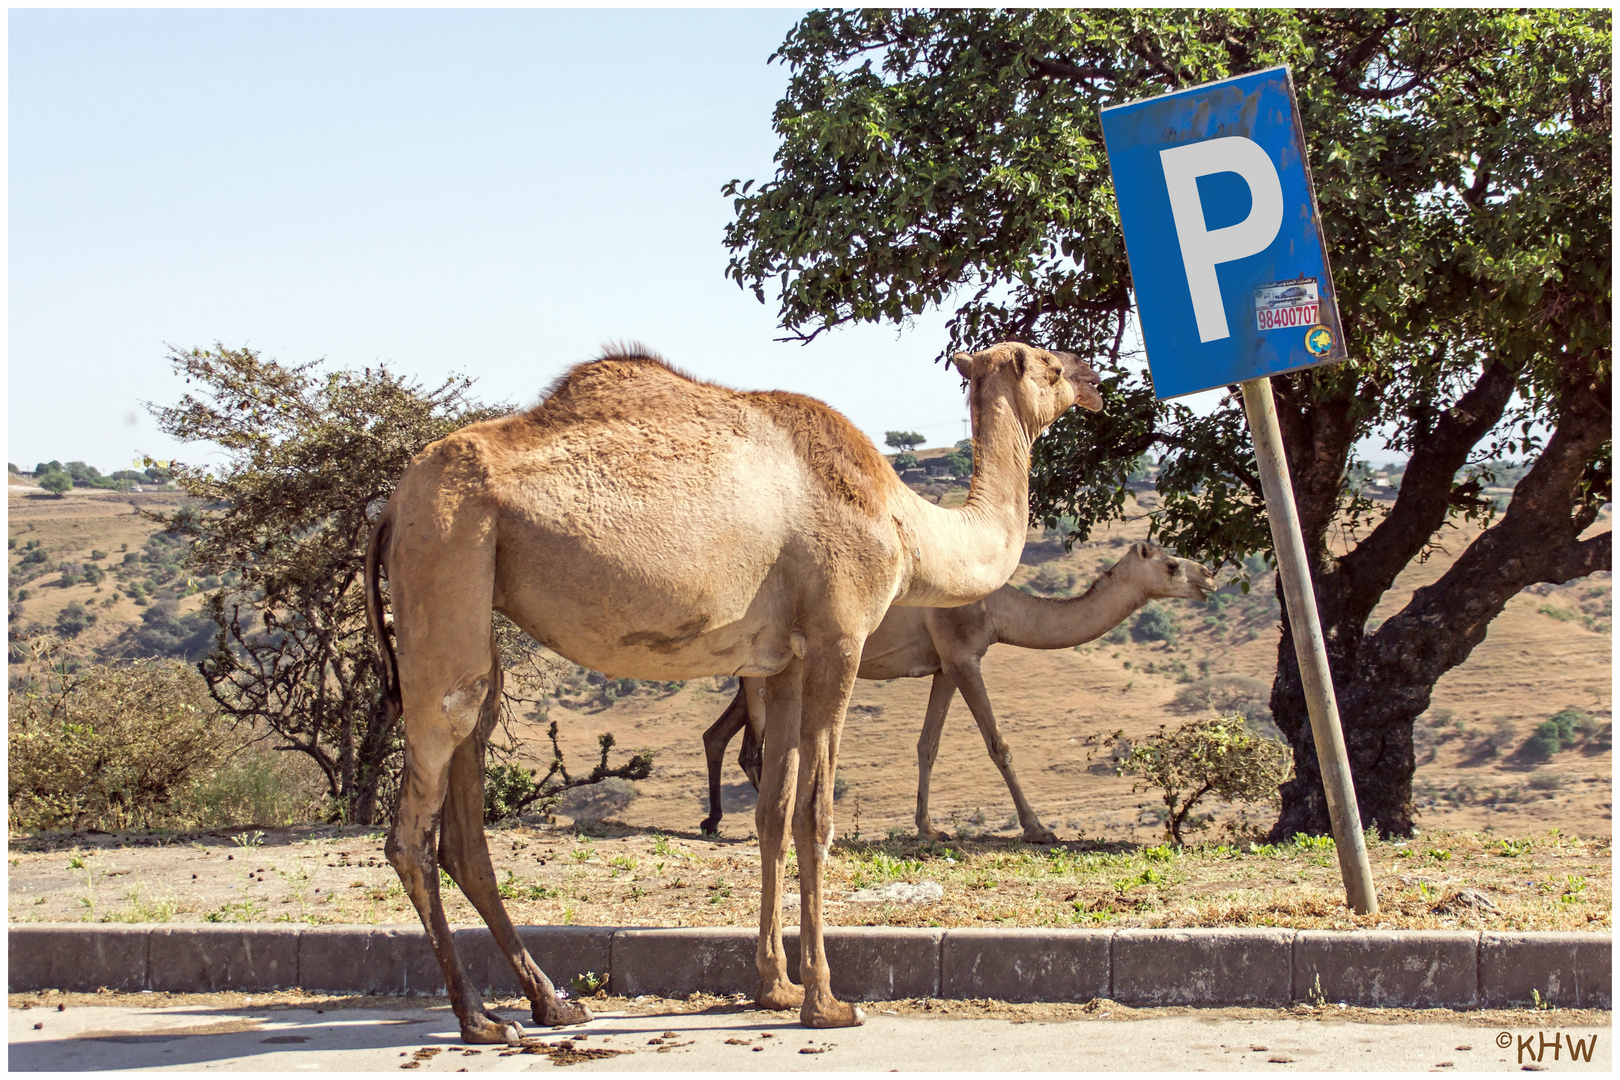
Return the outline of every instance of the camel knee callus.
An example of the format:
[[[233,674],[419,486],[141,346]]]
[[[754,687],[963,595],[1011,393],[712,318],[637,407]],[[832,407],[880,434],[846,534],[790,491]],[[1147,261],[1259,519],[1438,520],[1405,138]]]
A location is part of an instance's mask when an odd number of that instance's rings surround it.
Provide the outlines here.
[[[499,668],[490,637],[490,612],[500,611],[537,640],[574,662],[615,676],[662,680],[738,674],[757,691],[727,723],[763,735],[758,822],[764,871],[759,960],[761,1001],[799,1003],[805,1023],[822,1026],[859,1022],[858,1012],[833,999],[821,936],[820,869],[832,832],[831,787],[844,711],[863,645],[893,604],[953,605],[976,602],[1004,582],[1018,561],[1027,516],[1029,450],[1034,439],[1072,404],[1100,408],[1096,374],[1071,355],[1007,343],[954,359],[970,386],[975,445],[973,482],[963,507],[945,511],[906,489],[878,450],[846,419],[817,400],[782,392],[742,393],[687,377],[647,353],[622,350],[573,369],[529,412],[473,425],[429,446],[411,463],[377,522],[367,556],[367,611],[383,652],[385,701],[404,725],[406,774],[388,847],[441,964],[464,1038],[498,1042],[516,1035],[489,1014],[459,965],[438,894],[439,849],[517,972],[538,1023],[576,1023],[590,1014],[562,1001],[516,935],[493,882],[481,818],[483,750],[498,693]],[[788,977],[781,942],[781,890],[789,822],[800,846],[803,989]],[[382,577],[387,576],[393,640],[384,631]]]

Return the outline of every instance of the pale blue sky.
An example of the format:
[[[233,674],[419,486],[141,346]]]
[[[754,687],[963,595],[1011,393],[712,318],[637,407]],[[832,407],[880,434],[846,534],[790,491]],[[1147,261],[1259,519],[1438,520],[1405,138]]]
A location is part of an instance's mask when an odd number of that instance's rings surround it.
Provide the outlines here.
[[[769,121],[788,74],[765,63],[799,11],[12,11],[9,15],[9,460],[24,468],[54,457],[117,470],[140,453],[200,459],[161,436],[139,401],[174,402],[183,390],[164,365],[165,346],[246,345],[290,363],[324,357],[342,367],[387,362],[430,383],[455,370],[476,376],[478,397],[528,405],[558,372],[611,340],[638,339],[693,372],[737,387],[794,389],[828,400],[879,442],[887,428],[920,429],[934,445],[963,437],[959,380],[931,361],[945,343],[943,314],[927,313],[907,332],[871,326],[826,334],[808,347],[775,343],[774,313],[725,278],[726,180],[769,177],[775,141]]]

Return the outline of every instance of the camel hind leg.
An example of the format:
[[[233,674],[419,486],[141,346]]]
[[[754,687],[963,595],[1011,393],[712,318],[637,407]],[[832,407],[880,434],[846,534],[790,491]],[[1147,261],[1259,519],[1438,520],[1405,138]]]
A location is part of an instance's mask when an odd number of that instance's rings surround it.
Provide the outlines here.
[[[516,973],[531,1006],[534,1023],[553,1028],[591,1021],[592,1013],[582,1004],[561,1002],[551,981],[528,953],[504,907],[484,830],[484,772],[488,738],[496,721],[500,702],[500,666],[492,644],[494,684],[476,732],[456,748],[449,767],[449,785],[441,820],[440,863],[478,911]]]
[[[1001,773],[1014,802],[1025,840],[1034,843],[1052,843],[1057,841],[1056,834],[1042,824],[1023,792],[1013,768],[1010,748],[999,732],[976,658],[959,664],[947,662],[944,670],[963,697],[974,717],[991,758]]]
[[[445,534],[396,533],[389,546],[387,564],[397,640],[399,701],[404,738],[404,764],[398,805],[384,850],[421,919],[440,967],[466,1043],[507,1043],[521,1038],[522,1028],[490,1013],[459,961],[440,897],[438,833],[452,781],[452,761],[465,744],[474,744],[465,762],[480,765],[479,730],[492,723],[501,680],[498,662],[492,663],[490,622],[494,560],[494,538],[471,516]],[[450,858],[458,867],[471,865],[458,851]],[[453,825],[451,834],[460,839],[465,830]],[[465,801],[468,784],[462,783],[459,799]],[[458,549],[455,560],[444,556],[450,548]]]
[[[456,748],[445,749],[445,738],[411,738],[408,726],[404,770],[398,809],[385,846],[386,856],[399,875],[403,887],[418,912],[446,981],[447,988],[466,1043],[504,1043],[516,1041],[522,1034],[521,1026],[506,1023],[484,1007],[483,1000],[460,964],[439,894],[437,827],[450,787],[450,762]],[[407,712],[410,716],[410,695],[406,695]]]
[[[716,835],[723,816],[721,793],[721,778],[726,747],[737,732],[748,725],[748,713],[746,701],[746,688],[740,681],[737,694],[719,718],[704,732],[703,739],[707,764],[709,787],[709,816],[699,825],[702,834]]]

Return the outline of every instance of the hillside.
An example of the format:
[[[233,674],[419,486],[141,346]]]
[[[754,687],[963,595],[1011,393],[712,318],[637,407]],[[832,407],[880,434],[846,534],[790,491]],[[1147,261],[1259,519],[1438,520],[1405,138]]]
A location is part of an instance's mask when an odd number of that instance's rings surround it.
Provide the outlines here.
[[[1555,588],[1541,587],[1513,599],[1468,662],[1441,679],[1420,730],[1419,821],[1426,827],[1497,829],[1515,834],[1555,826],[1581,835],[1608,836],[1611,816],[1611,581],[1606,573]],[[997,645],[983,663],[986,682],[1020,780],[1044,822],[1063,836],[1151,839],[1161,832],[1158,797],[1131,791],[1131,781],[1113,775],[1092,741],[1116,730],[1136,739],[1191,715],[1173,707],[1178,694],[1196,679],[1230,674],[1260,680],[1267,698],[1280,638],[1271,576],[1260,574],[1247,598],[1230,589],[1210,604],[1166,601],[1180,628],[1174,643],[1096,642],[1076,650],[1037,652]],[[642,691],[616,702],[554,706],[570,754],[583,762],[601,731],[612,731],[622,747],[653,747],[659,764],[634,801],[613,816],[630,823],[691,830],[706,812],[706,771],[700,735],[732,698],[720,680],[699,680],[673,692]],[[916,783],[915,747],[928,697],[929,679],[856,683],[840,750],[839,832],[881,836],[889,828],[911,831]],[[932,817],[937,828],[1017,834],[1010,800],[960,697],[953,704],[932,781]],[[1079,593],[1127,542],[1147,536],[1145,520],[1117,527],[1066,554],[1056,540],[1033,529],[1014,583],[1042,585],[1048,595]],[[1515,755],[1537,725],[1568,705],[1594,719],[1598,735],[1539,764]],[[1380,620],[1400,609],[1413,590],[1438,578],[1474,533],[1458,530],[1435,557],[1409,568],[1374,614]],[[737,765],[735,743],[726,757],[724,833],[741,836],[752,832],[753,793]],[[1607,512],[1592,530],[1610,528]]]
[[[15,484],[8,491],[8,587],[11,626],[56,628],[64,610],[77,603],[95,620],[75,636],[75,644],[86,651],[103,649],[144,630],[154,646],[178,648],[202,635],[195,613],[201,604],[200,590],[217,586],[218,579],[192,579],[181,565],[185,547],[173,538],[157,536],[157,527],[136,510],[173,510],[185,500],[181,493],[164,491],[136,493],[77,488],[58,497]]]
[[[1601,573],[1557,588],[1540,587],[1515,597],[1468,662],[1442,679],[1419,729],[1420,766],[1416,779],[1423,827],[1488,828],[1518,834],[1554,827],[1582,835],[1608,836],[1611,828],[1611,580]],[[1258,679],[1267,698],[1279,637],[1270,576],[1260,573],[1247,597],[1229,588],[1209,604],[1166,602],[1179,625],[1174,642],[1099,641],[1079,649],[1042,653],[997,646],[983,664],[986,680],[1020,780],[1044,822],[1064,837],[1153,839],[1159,832],[1157,796],[1138,792],[1104,765],[1096,740],[1118,729],[1132,739],[1188,718],[1174,700],[1197,679],[1226,675]],[[19,622],[49,624],[75,600],[98,616],[78,642],[99,648],[150,625],[153,605],[170,602],[181,620],[198,605],[197,583],[173,571],[172,555],[150,543],[156,529],[133,506],[176,506],[179,495],[73,491],[60,500],[13,489],[10,496],[11,573],[16,586],[29,540],[48,550],[52,561],[103,567],[103,579],[61,586],[59,570],[26,581]],[[674,688],[615,682],[615,700],[581,676],[549,713],[559,721],[572,769],[588,771],[599,732],[613,732],[621,749],[648,746],[657,752],[654,776],[636,786],[638,797],[610,815],[633,824],[692,831],[706,812],[706,773],[700,735],[732,698],[724,679],[699,679]],[[857,683],[841,747],[839,832],[869,836],[912,828],[916,744],[928,693],[928,679]],[[934,823],[953,832],[1016,833],[1010,800],[960,699],[952,707],[932,783]],[[1056,538],[1032,530],[1015,582],[1049,595],[1077,595],[1130,540],[1146,537],[1146,521],[1138,518],[1066,553]],[[1593,718],[1597,732],[1542,763],[1519,753],[1536,726],[1568,706]],[[1412,590],[1437,579],[1473,534],[1464,529],[1450,533],[1439,555],[1409,568],[1374,616],[1381,619],[1398,610]],[[735,763],[736,744],[727,753],[725,834],[736,837],[752,833],[752,792]],[[538,723],[522,728],[541,760],[544,726]],[[947,506],[963,496],[957,487],[940,493]],[[1593,531],[1612,527],[1606,512]]]

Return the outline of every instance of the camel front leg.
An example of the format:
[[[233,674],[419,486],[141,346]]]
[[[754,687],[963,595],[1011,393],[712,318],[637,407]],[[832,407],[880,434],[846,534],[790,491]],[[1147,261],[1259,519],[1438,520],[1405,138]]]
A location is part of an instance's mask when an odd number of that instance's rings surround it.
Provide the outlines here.
[[[1043,825],[1025,797],[1012,766],[1010,747],[999,733],[977,660],[973,659],[957,664],[947,663],[945,672],[960,691],[975,719],[991,758],[1001,773],[1013,799],[1025,840],[1034,843],[1052,843],[1057,841],[1057,834]]]
[[[487,731],[486,727],[460,744],[452,757],[448,790],[443,813],[439,856],[443,866],[479,912],[516,974],[530,1003],[533,1022],[550,1028],[588,1022],[594,1017],[584,1004],[560,1001],[552,982],[527,952],[503,904],[484,829],[484,771]]]
[[[824,946],[823,878],[833,836],[833,791],[841,730],[861,651],[861,638],[842,637],[829,647],[810,653],[806,661],[799,743],[798,800],[793,809],[794,841],[799,863],[801,904],[800,965],[804,996],[800,1014],[803,1025],[819,1028],[856,1026],[865,1020],[861,1009],[835,999],[830,986],[830,970]],[[770,754],[774,729],[767,735],[765,753]]]
[[[948,834],[937,829],[932,825],[929,807],[932,769],[937,758],[943,728],[956,687],[942,672],[936,672],[932,681],[924,724],[918,743],[918,786],[915,819],[918,836],[922,840],[945,841],[950,839]]]
[[[760,978],[756,1001],[759,1007],[770,1009],[799,1008],[804,1000],[804,988],[793,983],[789,975],[782,932],[782,892],[787,860],[788,824],[794,812],[799,750],[802,661],[795,660],[782,672],[769,678],[766,683],[768,732],[764,740],[756,815],[756,830],[760,843],[762,878],[760,932],[755,956]]]
[[[385,855],[398,873],[404,890],[417,910],[446,981],[449,996],[465,1042],[480,1044],[517,1042],[523,1030],[488,1011],[459,962],[440,898],[435,830],[447,794],[449,761],[454,751],[454,735],[448,725],[415,731],[407,713],[404,776],[396,814],[385,845]]]
[[[705,834],[716,834],[723,815],[721,787],[724,753],[731,739],[750,722],[746,705],[746,687],[740,684],[737,694],[722,714],[704,733],[703,738],[709,779],[709,815],[700,825],[700,831]]]

